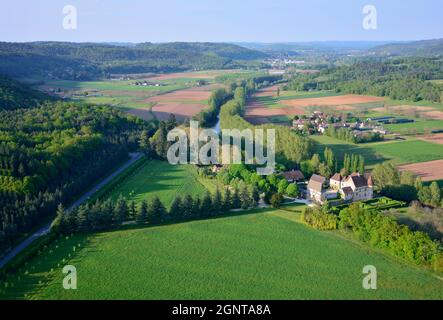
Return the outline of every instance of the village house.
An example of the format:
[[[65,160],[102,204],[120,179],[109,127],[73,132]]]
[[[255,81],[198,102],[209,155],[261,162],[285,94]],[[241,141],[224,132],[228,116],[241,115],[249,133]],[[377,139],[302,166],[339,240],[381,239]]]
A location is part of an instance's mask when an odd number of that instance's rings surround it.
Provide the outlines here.
[[[305,180],[305,178],[303,174],[300,170],[291,170],[293,171],[289,171],[283,172],[281,173],[288,183],[295,183],[300,182]]]
[[[315,201],[321,203],[325,202],[326,200],[335,199],[339,193],[341,198],[346,201],[361,201],[373,199],[373,185],[372,178],[369,174],[365,175],[361,175],[358,173],[354,173],[347,177],[343,177],[338,173],[336,173],[328,180],[324,177],[317,175],[313,175],[308,183],[307,198]]]
[[[346,200],[359,201],[369,200],[373,198],[373,184],[371,175],[367,174],[368,175],[361,175],[358,173],[354,173],[342,181],[341,188],[342,197]],[[349,188],[353,191],[350,194],[349,189],[344,191],[342,189]]]

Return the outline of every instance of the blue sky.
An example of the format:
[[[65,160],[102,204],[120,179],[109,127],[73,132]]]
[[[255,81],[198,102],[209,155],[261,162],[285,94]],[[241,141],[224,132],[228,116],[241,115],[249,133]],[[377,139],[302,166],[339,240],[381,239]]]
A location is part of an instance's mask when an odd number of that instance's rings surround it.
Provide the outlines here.
[[[362,40],[410,40],[443,38],[443,2],[439,0],[273,0],[266,1],[256,0],[124,0],[13,0],[0,3],[0,41],[33,41],[42,40],[107,42],[111,41],[128,42],[207,41],[221,42],[226,41],[289,42],[303,41]],[[70,3],[78,9],[78,30],[65,30],[62,26],[63,17],[62,8]],[[363,6],[368,4],[375,5],[378,13],[378,30],[366,30],[361,26],[364,16],[362,12]]]

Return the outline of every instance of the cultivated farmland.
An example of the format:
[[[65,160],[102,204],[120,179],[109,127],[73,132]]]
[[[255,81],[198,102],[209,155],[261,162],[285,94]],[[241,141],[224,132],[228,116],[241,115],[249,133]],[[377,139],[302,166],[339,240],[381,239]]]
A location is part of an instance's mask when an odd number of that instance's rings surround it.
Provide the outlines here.
[[[248,103],[245,115],[246,120],[254,124],[262,124],[270,122],[276,122],[272,118],[281,117],[292,118],[297,115],[303,115],[309,113],[311,108],[327,108],[338,111],[351,111],[355,109],[355,105],[359,105],[383,102],[383,98],[371,96],[349,95],[342,95],[331,91],[306,93],[302,92],[288,91],[282,91],[279,96],[277,94],[278,90],[278,86],[274,86],[262,89],[255,93]]]
[[[408,165],[400,166],[399,169],[413,172],[417,176],[421,177],[421,179],[425,182],[433,181],[438,180],[443,180],[443,160],[435,160],[437,161],[432,161],[412,164]]]
[[[46,299],[443,299],[443,282],[426,271],[380,253],[364,245],[347,239],[334,232],[318,232],[299,223],[297,213],[266,209],[246,214],[215,219],[139,229],[116,231],[90,235],[77,235],[59,240],[51,245],[18,273],[8,278],[9,287],[2,290],[4,298]],[[61,264],[76,265],[78,272],[78,290],[64,290],[62,284],[63,275],[59,268]],[[378,290],[363,290],[362,285],[362,268],[367,265],[377,266]]]

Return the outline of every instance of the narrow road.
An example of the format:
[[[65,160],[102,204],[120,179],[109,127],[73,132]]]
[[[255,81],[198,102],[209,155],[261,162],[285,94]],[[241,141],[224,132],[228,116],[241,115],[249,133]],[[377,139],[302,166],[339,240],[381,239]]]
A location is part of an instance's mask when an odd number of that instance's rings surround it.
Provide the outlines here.
[[[127,162],[118,169],[111,174],[96,185],[90,190],[84,194],[73,203],[67,210],[69,211],[79,206],[84,203],[92,196],[112,180],[135,162],[143,157],[143,153],[131,153],[130,158]],[[41,228],[18,245],[7,254],[7,255],[0,259],[0,269],[21,252],[26,248],[34,241],[42,236],[46,235],[50,230],[51,222]]]

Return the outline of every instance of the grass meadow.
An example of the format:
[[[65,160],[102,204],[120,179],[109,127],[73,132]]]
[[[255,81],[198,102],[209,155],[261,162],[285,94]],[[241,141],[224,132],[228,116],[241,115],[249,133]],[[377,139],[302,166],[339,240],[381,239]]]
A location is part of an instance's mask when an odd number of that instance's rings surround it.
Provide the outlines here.
[[[6,279],[7,287],[1,289],[0,298],[7,299],[443,299],[443,282],[432,274],[395,258],[388,256],[343,236],[337,232],[320,232],[299,223],[299,213],[270,209],[261,209],[226,217],[169,225],[74,236],[61,239],[53,243],[18,272]],[[62,286],[63,275],[61,270],[67,263],[77,268],[78,290],[65,290]],[[362,270],[365,265],[375,265],[378,274],[377,290],[363,290],[362,285],[363,275]]]
[[[424,141],[411,139],[403,141],[389,141],[376,143],[358,144],[354,144],[350,143],[323,135],[310,136],[316,142],[315,147],[315,152],[322,154],[324,149],[329,146],[334,152],[339,160],[343,160],[344,154],[355,154],[362,155],[365,159],[366,165],[370,168],[379,163],[385,161],[391,161],[397,165],[404,164],[415,163],[443,159],[443,145],[428,142]]]
[[[188,194],[194,196],[201,196],[205,194],[207,190],[213,192],[216,188],[216,181],[199,177],[194,165],[180,165],[174,166],[164,161],[151,160],[147,162],[133,173],[115,188],[114,188],[108,197],[115,200],[121,195],[131,201],[133,200],[138,203],[144,200],[150,200],[153,196],[157,195],[165,205],[169,206],[177,195],[184,196]]]
[[[426,133],[428,134],[435,130],[443,130],[443,120],[434,120],[416,119],[415,122],[399,124],[395,124],[383,125],[387,130],[394,133],[415,135],[413,134],[422,134]]]

